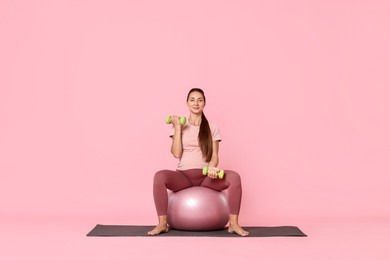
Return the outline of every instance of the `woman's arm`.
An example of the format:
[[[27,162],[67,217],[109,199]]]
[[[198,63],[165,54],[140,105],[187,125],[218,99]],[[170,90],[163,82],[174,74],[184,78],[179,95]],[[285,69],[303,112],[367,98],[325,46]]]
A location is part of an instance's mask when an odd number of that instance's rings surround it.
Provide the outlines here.
[[[213,141],[213,150],[212,157],[209,163],[209,167],[217,167],[219,163],[218,150],[219,152],[219,141]]]
[[[181,130],[181,125],[179,121],[179,117],[174,116],[171,119],[174,126],[174,134],[172,137],[171,153],[172,153],[175,158],[180,158],[182,154],[182,149]]]

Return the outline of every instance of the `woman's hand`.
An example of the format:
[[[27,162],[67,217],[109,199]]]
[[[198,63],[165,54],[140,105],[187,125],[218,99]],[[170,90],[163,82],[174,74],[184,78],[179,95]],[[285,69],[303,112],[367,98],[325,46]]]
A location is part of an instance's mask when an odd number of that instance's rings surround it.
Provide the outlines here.
[[[221,170],[216,167],[213,167],[209,166],[208,169],[208,177],[212,178],[213,179],[219,178],[218,177],[218,172]]]
[[[173,115],[175,116],[171,116],[171,122],[174,127],[177,128],[181,129],[180,118],[179,116]]]

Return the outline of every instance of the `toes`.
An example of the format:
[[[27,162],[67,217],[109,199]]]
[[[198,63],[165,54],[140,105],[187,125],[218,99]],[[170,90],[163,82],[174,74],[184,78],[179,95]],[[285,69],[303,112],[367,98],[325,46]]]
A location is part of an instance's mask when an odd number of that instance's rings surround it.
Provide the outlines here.
[[[229,227],[228,230],[229,233],[235,233],[240,236],[248,236],[249,234],[249,232],[248,232],[243,229],[239,227]]]
[[[154,230],[148,232],[147,234],[151,236],[157,235],[159,232],[156,232],[155,228]]]
[[[157,235],[161,233],[165,233],[169,231],[169,227],[165,227],[161,228],[156,227],[156,228],[148,232],[147,234],[152,236]]]

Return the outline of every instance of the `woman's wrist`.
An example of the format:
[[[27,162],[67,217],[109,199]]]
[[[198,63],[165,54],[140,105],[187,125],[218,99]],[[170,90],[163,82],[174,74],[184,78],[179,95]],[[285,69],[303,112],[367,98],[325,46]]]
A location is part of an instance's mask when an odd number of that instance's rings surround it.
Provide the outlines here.
[[[210,168],[211,167],[217,168],[218,164],[219,163],[215,160],[211,160],[209,163],[208,167]]]

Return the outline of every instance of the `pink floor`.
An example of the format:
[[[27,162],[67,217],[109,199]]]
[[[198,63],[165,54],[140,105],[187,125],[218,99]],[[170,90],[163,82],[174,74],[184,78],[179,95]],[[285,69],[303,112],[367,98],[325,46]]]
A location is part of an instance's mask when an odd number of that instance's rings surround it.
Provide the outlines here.
[[[202,238],[182,237],[178,238],[164,237],[86,237],[86,235],[97,223],[90,219],[74,218],[63,219],[46,217],[29,219],[15,218],[9,218],[1,221],[0,246],[0,259],[8,260],[15,259],[48,259],[52,260],[67,259],[184,259],[248,259],[328,259],[390,259],[390,219],[349,219],[337,220],[317,219],[294,221],[294,225],[299,226],[309,237],[273,237],[251,238]],[[126,222],[117,223],[101,223],[102,224],[135,224]]]

